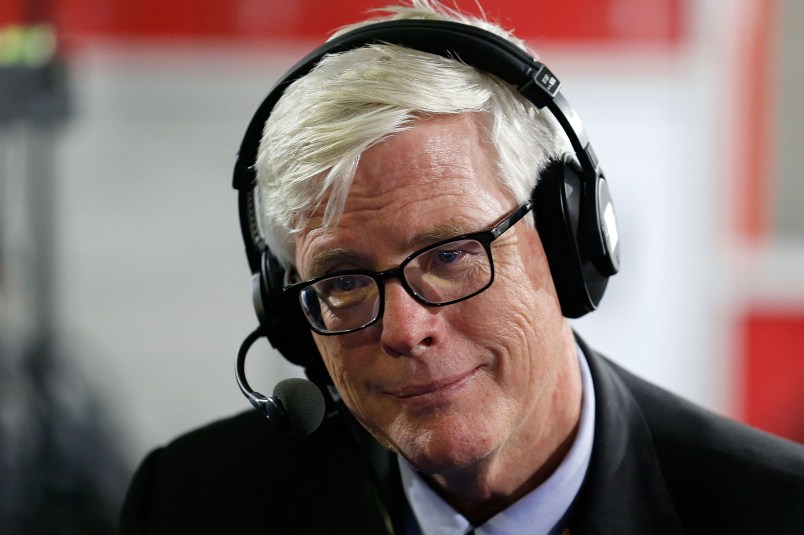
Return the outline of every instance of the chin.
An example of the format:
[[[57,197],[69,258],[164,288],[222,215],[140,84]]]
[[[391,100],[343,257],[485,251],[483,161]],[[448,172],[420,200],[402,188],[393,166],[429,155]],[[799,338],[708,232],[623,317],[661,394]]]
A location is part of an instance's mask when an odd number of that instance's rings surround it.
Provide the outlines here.
[[[446,423],[434,428],[421,427],[417,430],[399,434],[394,442],[394,450],[401,455],[418,471],[430,475],[447,473],[453,470],[473,465],[490,456],[494,450],[494,441],[489,439],[493,434],[463,422],[463,425],[454,423]]]

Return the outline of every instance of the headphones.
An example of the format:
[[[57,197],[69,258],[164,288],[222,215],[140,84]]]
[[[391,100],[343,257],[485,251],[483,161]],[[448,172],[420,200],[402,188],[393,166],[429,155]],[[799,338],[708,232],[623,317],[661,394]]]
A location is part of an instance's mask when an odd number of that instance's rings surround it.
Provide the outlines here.
[[[287,86],[309,72],[326,55],[377,43],[388,43],[459,60],[480,70],[493,74],[508,83],[538,108],[549,110],[569,138],[575,154],[574,161],[550,161],[543,171],[532,194],[536,226],[546,254],[563,315],[570,318],[580,317],[598,307],[610,276],[619,272],[620,250],[615,214],[607,183],[578,116],[560,92],[560,82],[548,68],[505,39],[483,29],[457,22],[426,20],[398,20],[370,24],[329,41],[306,56],[278,81],[256,111],[242,141],[234,169],[233,186],[238,192],[240,224],[252,277],[252,297],[260,325],[259,331],[287,360],[304,367],[309,378],[320,386],[331,382],[312,338],[311,331],[298,302],[290,302],[283,292],[284,271],[265,243],[260,233],[255,195],[256,175],[254,168],[264,124]]]

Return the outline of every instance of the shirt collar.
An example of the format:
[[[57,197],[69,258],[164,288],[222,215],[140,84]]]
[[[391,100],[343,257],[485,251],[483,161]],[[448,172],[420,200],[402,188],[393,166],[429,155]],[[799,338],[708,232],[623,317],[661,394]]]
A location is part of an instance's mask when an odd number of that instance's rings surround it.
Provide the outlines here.
[[[504,535],[526,533],[545,535],[560,531],[565,515],[581,486],[589,464],[593,444],[595,409],[594,387],[588,365],[579,347],[578,354],[583,396],[578,431],[570,450],[552,475],[538,487],[475,529],[476,535]],[[473,528],[468,520],[446,503],[402,457],[397,455],[404,490],[411,512],[406,522],[406,535],[463,535]]]

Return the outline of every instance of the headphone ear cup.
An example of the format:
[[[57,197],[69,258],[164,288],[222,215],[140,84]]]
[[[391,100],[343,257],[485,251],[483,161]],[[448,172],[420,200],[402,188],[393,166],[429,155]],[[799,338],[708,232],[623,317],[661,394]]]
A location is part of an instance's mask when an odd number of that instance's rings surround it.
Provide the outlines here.
[[[585,248],[596,270],[601,276],[608,277],[616,274],[619,270],[620,258],[619,235],[614,207],[608,187],[607,181],[602,176],[595,179],[594,188],[585,197],[585,203],[581,220]]]
[[[313,340],[311,331],[299,304],[286,296],[283,290],[284,272],[278,260],[266,248],[262,253],[260,263],[260,272],[254,275],[252,295],[256,312],[264,333],[273,347],[291,362],[310,370],[315,368],[317,374],[323,366],[318,350]]]
[[[547,258],[563,315],[569,318],[578,318],[595,309],[601,298],[608,279],[600,275],[588,259],[582,236],[582,225],[587,216],[583,215],[585,196],[583,180],[572,164],[561,161],[550,161],[542,172],[532,196],[535,207],[536,226]]]

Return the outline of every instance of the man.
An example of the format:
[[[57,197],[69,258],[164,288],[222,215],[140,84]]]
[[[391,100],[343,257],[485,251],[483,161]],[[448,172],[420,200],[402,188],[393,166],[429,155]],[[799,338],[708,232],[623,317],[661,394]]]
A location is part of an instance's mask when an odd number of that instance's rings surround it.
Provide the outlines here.
[[[579,315],[597,304],[596,286],[616,271],[617,236],[605,193],[593,205],[597,241],[588,238],[589,217],[582,215],[568,227],[578,231],[580,290],[567,290],[574,264],[563,259],[554,227],[564,228],[545,200],[557,172],[570,185],[576,172],[602,191],[606,186],[581,130],[571,124],[549,76],[543,77],[546,104],[528,95],[528,83],[516,87],[470,62],[471,46],[453,55],[432,53],[427,23],[415,27],[424,51],[396,43],[385,25],[384,37],[364,46],[344,46],[315,60],[300,76],[290,76],[256,122],[262,134],[255,163],[264,248],[257,276],[262,329],[288,358],[304,360],[310,377],[332,395],[324,424],[306,439],[290,438],[250,412],[188,434],[149,456],[133,481],[121,520],[123,533],[260,530],[273,533],[687,533],[797,533],[804,529],[804,456],[800,447],[716,417],[628,374],[576,339],[564,315]],[[421,0],[412,9],[392,9],[394,19],[445,19],[484,28],[522,47],[500,29]],[[314,356],[292,356],[311,330],[315,341]],[[304,333],[280,341],[298,322]],[[464,30],[490,48],[495,39],[474,35],[471,29]],[[271,284],[275,262],[285,282]],[[435,23],[439,36],[456,28]],[[342,37],[362,31],[348,27]]]

